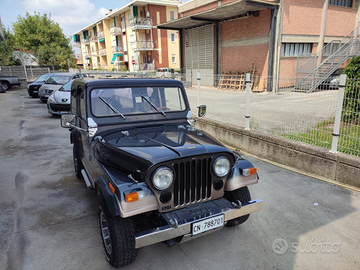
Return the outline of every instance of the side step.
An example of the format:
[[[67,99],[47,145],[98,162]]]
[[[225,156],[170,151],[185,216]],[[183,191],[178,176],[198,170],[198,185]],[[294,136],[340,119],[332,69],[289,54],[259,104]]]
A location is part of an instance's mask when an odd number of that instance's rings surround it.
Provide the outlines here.
[[[82,168],[81,173],[83,177],[87,187],[92,190],[94,189],[94,187],[85,170],[83,169]]]

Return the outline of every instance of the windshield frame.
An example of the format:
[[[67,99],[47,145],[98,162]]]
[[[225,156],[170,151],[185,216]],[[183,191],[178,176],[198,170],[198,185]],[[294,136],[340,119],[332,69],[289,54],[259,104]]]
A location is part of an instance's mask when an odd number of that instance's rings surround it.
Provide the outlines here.
[[[183,88],[178,86],[135,86],[131,87],[127,86],[122,86],[118,87],[114,87],[94,88],[89,91],[89,110],[90,114],[97,118],[122,117],[124,120],[132,117],[136,116],[136,118],[145,116],[146,115],[159,115],[164,119],[168,114],[181,113],[185,113],[189,110],[189,106]],[[95,98],[98,98],[100,91],[117,90],[124,90],[128,91],[129,89],[132,90],[136,89],[137,91],[141,91],[137,94],[133,94],[131,91],[131,96],[128,101],[131,105],[131,107],[125,107],[121,109],[115,108],[120,114],[114,112],[109,114],[103,115],[94,112],[94,106]],[[149,90],[156,91],[163,91],[162,93],[164,96],[164,92],[171,88],[176,90],[175,94],[177,95],[179,109],[166,110],[166,115],[163,111],[163,107],[155,108],[143,97],[149,98],[149,95],[145,92]],[[138,103],[142,102],[152,108],[145,111],[138,111],[133,107]],[[98,100],[105,105],[107,105],[100,99]],[[142,94],[141,90],[147,90]],[[94,96],[95,90],[97,92]]]

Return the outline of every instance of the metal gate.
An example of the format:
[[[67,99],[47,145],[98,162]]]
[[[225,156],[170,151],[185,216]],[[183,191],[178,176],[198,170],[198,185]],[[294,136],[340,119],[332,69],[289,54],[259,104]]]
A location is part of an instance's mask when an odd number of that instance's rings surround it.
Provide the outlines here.
[[[192,79],[192,83],[196,85],[196,75],[197,71],[201,71],[201,79],[202,77],[201,85],[214,86],[214,25],[208,25],[201,27],[185,30],[185,57],[187,73],[192,71],[193,74]]]

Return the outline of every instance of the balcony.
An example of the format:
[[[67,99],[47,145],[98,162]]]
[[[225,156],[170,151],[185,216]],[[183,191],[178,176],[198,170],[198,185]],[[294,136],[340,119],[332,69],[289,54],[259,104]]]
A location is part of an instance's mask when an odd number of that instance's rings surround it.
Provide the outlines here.
[[[132,47],[133,51],[144,51],[153,50],[154,48],[154,42],[152,41],[137,41],[139,42],[134,42],[132,43]]]
[[[99,53],[101,56],[106,56],[107,52],[106,54],[106,48],[102,49],[101,50],[100,48]]]
[[[121,35],[121,28],[118,26],[112,26],[110,29],[110,34],[116,36]]]
[[[80,41],[75,41],[73,46],[76,47],[80,48],[81,46],[81,45]]]
[[[122,46],[113,46],[112,48],[112,52],[113,54],[118,53],[122,53],[123,51],[123,50]]]
[[[84,54],[83,52],[83,56],[86,58],[90,58],[91,56],[89,52],[85,52]]]
[[[84,44],[89,44],[90,40],[89,42],[89,38],[83,38],[85,39],[81,39],[81,43]]]
[[[152,29],[152,19],[150,18],[145,18],[135,17],[130,20],[130,26],[132,31],[138,30],[141,29]]]
[[[99,39],[98,38],[97,36],[94,36],[89,38],[90,42],[95,42]]]
[[[92,51],[91,54],[92,57],[98,57],[99,56],[99,52],[97,51]]]
[[[134,71],[151,71],[155,70],[155,68],[154,64],[150,63],[141,63],[139,64],[135,64],[134,67]]]
[[[98,33],[98,37],[99,39],[104,38],[104,31],[101,31]]]

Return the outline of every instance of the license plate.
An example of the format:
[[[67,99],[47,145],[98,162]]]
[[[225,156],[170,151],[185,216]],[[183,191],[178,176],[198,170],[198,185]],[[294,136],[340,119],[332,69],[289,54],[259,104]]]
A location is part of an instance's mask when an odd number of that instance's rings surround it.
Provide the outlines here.
[[[217,216],[201,221],[197,222],[192,224],[192,235],[196,235],[213,229],[224,226],[224,214]]]
[[[38,91],[33,91],[33,93],[38,93]]]

